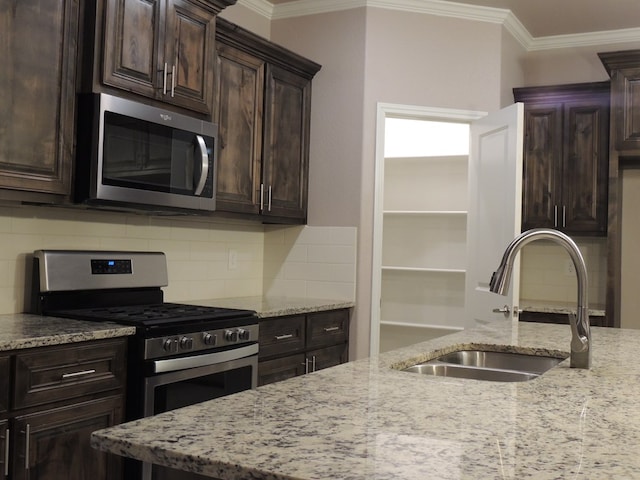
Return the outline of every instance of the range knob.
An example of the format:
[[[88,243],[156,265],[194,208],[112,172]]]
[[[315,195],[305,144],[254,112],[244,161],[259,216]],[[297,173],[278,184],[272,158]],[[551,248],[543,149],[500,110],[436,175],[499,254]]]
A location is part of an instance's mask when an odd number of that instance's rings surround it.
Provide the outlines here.
[[[238,340],[238,331],[236,330],[225,330],[224,335],[225,340],[229,342],[237,342]]]
[[[240,328],[238,328],[237,331],[238,335],[238,339],[244,341],[248,341],[250,338],[250,332],[247,330]]]
[[[204,332],[206,333],[203,333],[203,343],[208,346],[212,346],[216,345],[217,341],[217,336],[213,334]]]
[[[189,350],[193,348],[193,344],[194,344],[193,338],[189,337],[182,337],[180,340],[180,348],[184,350]]]
[[[178,349],[178,343],[176,339],[167,339],[163,341],[163,343],[162,347],[164,351],[171,353],[176,352]]]

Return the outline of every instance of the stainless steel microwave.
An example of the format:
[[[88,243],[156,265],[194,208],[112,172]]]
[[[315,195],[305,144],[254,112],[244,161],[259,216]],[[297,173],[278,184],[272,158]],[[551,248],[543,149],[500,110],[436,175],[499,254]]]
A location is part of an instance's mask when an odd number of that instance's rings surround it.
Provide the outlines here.
[[[215,185],[217,128],[214,124],[192,117],[107,94],[90,94],[79,98],[77,155],[76,159],[75,202],[91,205],[162,211],[215,211]]]

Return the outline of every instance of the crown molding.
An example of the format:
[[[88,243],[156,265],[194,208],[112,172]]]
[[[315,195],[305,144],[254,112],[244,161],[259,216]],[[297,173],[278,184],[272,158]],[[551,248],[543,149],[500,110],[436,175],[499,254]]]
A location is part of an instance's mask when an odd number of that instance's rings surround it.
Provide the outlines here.
[[[273,19],[275,6],[266,0],[238,0],[237,4],[243,5],[245,7],[269,19],[269,20]]]
[[[640,44],[640,28],[625,29],[585,33],[580,34],[560,35],[535,38],[528,49],[530,51],[565,48],[622,43],[630,43],[635,42]]]
[[[528,51],[533,51],[632,42],[640,42],[640,28],[540,37],[533,37],[512,12],[507,9],[471,5],[441,0],[300,0],[274,5],[266,0],[238,0],[238,3],[266,17],[270,20],[274,20],[367,7],[372,7],[400,11],[449,17],[500,24]]]

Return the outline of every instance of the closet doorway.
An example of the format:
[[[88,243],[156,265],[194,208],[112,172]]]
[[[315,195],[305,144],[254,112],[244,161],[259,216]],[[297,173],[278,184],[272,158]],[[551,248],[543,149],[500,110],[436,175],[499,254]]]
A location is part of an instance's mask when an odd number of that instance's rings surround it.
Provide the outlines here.
[[[376,159],[376,198],[375,202],[371,353],[383,352],[458,331],[463,329],[465,289],[466,235],[468,192],[469,126],[471,121],[483,116],[485,112],[479,112],[386,105],[378,105],[378,137]]]

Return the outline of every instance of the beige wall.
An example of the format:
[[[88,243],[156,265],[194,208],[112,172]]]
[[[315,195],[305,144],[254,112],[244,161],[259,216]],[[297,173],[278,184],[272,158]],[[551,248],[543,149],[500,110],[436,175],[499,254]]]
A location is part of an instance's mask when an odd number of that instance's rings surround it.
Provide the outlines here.
[[[237,24],[250,31],[265,38],[269,39],[271,34],[271,23],[268,17],[265,15],[250,9],[240,4],[236,4],[221,11],[220,17]]]
[[[317,226],[355,226],[358,230],[357,292],[351,358],[368,356],[372,271],[372,241],[376,106],[378,102],[484,111],[496,110],[512,102],[512,88],[522,86],[607,80],[606,74],[597,57],[596,52],[640,47],[640,44],[568,48],[527,52],[501,25],[371,7],[354,9],[271,21],[270,34],[272,40],[320,63],[323,67],[313,82],[309,224]],[[234,6],[226,13],[236,15],[237,22],[251,29],[252,18],[243,19],[239,6]],[[534,291],[538,278],[533,275],[527,291]],[[597,244],[589,250],[603,255],[604,250]],[[564,275],[561,269],[551,275]],[[603,261],[591,261],[599,266]],[[600,284],[595,295],[600,295]]]
[[[622,198],[621,267],[621,308],[620,315],[622,328],[640,328],[640,317],[638,313],[640,306],[640,296],[638,291],[640,284],[640,256],[639,252],[640,226],[638,219],[638,205],[640,205],[640,169],[622,169]]]
[[[632,43],[564,48],[529,52],[524,61],[524,83],[513,86],[517,87],[589,82],[606,81],[609,77],[598,56],[597,52],[605,52],[640,48],[640,40]]]

